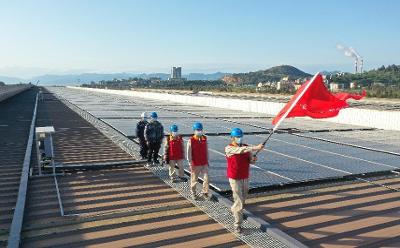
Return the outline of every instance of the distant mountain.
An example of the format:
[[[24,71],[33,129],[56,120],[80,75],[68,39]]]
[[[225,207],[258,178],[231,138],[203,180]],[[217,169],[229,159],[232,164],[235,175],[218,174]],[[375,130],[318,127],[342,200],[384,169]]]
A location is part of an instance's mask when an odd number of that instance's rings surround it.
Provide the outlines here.
[[[159,78],[163,80],[167,80],[170,76],[170,74],[164,73],[149,73],[151,74],[141,73],[143,74],[138,74],[136,77],[147,79],[152,78]]]
[[[30,82],[35,83],[40,80],[39,85],[79,85],[84,83],[97,82],[103,80],[107,81],[115,79],[127,79],[136,77],[145,79],[154,78],[160,78],[163,80],[167,80],[170,76],[170,74],[162,73],[112,73],[108,74],[96,73],[84,73],[82,74],[53,75],[50,74],[38,76],[28,79],[23,79],[11,77],[0,76],[0,80],[8,84],[13,84],[21,82]],[[182,76],[190,80],[218,80],[229,73],[217,72],[209,74],[201,73],[190,73]]]
[[[302,71],[292,66],[288,65],[280,65],[282,66],[277,66],[270,68],[266,70],[262,70],[254,72],[243,73],[233,74],[230,76],[225,76],[223,79],[226,83],[231,84],[258,84],[259,82],[278,81],[284,77],[288,77],[291,79],[295,80],[295,79],[311,77],[312,75]]]
[[[35,84],[38,80],[40,85],[78,85],[91,82],[108,81],[115,79],[119,79],[140,78],[147,79],[156,77],[166,81],[169,78],[170,74],[164,73],[111,73],[107,74],[103,73],[85,73],[81,74],[52,75],[52,74],[38,76],[28,79],[24,79],[8,77],[0,77],[0,80],[8,84],[14,83],[25,82],[31,82]],[[206,74],[208,73],[191,73],[185,74],[182,76],[188,80],[218,80],[224,78],[232,78],[241,83],[257,83],[261,81],[276,81],[286,76],[297,79],[312,76],[292,66],[284,65],[270,68],[270,69],[253,72],[233,74],[221,72]]]
[[[218,80],[223,78],[224,76],[229,75],[230,75],[229,73],[217,72],[215,73],[210,74],[198,73],[192,73],[182,76],[190,80]]]
[[[5,83],[8,84],[16,84],[20,82],[25,82],[25,80],[18,78],[14,77],[0,76],[0,81]]]
[[[281,77],[287,76],[297,78],[305,77],[309,77],[313,75],[304,72],[300,70],[295,67],[288,65],[282,65],[280,66],[276,66],[266,70],[262,71],[261,71],[264,75],[277,76],[283,76]]]
[[[218,80],[229,74],[230,73],[217,72],[216,73],[212,73],[208,74],[204,73],[194,73],[184,74],[181,76],[185,78],[188,80]],[[142,73],[144,74],[138,74],[134,76],[137,77],[147,79],[153,77],[157,77],[162,79],[163,80],[167,80],[170,76],[170,74],[160,73],[154,73],[148,74]]]
[[[29,80],[33,82],[40,81],[39,85],[79,85],[83,83],[89,83],[93,81],[96,82],[103,80],[111,80],[115,78],[120,79],[126,79],[132,77],[134,77],[138,74],[124,73],[101,74],[99,73],[84,73],[82,74],[78,74],[56,75],[44,75],[35,77]]]

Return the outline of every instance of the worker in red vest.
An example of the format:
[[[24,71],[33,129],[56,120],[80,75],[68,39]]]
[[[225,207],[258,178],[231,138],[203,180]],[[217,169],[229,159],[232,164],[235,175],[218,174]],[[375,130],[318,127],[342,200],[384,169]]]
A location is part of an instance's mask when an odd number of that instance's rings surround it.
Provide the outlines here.
[[[254,164],[258,158],[252,155],[252,152],[262,150],[264,146],[260,144],[256,146],[249,146],[243,143],[243,131],[239,128],[233,128],[231,131],[231,143],[225,147],[225,151],[227,162],[227,175],[232,191],[234,202],[231,208],[235,221],[234,226],[236,232],[241,234],[241,226],[243,219],[243,210],[249,187],[249,176],[250,164]]]
[[[187,178],[184,177],[183,161],[184,157],[184,145],[183,141],[182,136],[178,134],[178,126],[174,124],[170,128],[171,133],[167,137],[164,144],[164,153],[163,158],[165,162],[169,164],[169,175],[172,182],[177,182],[182,181],[187,182]],[[176,165],[178,168],[178,174],[177,176],[176,169]]]
[[[194,135],[188,140],[187,145],[187,158],[191,172],[191,176],[190,185],[192,196],[194,200],[200,200],[200,197],[207,199],[210,199],[209,190],[209,179],[208,170],[209,162],[207,137],[203,133],[203,126],[199,121],[193,124]],[[203,187],[200,195],[197,195],[196,189],[198,178],[200,174],[203,174]]]

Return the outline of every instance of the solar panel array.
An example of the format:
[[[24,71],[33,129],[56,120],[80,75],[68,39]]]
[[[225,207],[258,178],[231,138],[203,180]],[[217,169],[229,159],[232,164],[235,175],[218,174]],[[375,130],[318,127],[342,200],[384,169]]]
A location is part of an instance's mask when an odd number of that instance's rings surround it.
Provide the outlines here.
[[[301,136],[288,133],[280,133],[274,134],[263,151],[259,153],[257,164],[251,168],[250,188],[253,188],[328,178],[341,177],[347,175],[400,169],[399,155],[400,151],[400,132],[380,130],[366,130],[362,127],[301,118],[285,120],[282,129],[290,129],[299,132]],[[206,133],[227,133],[234,127],[239,127],[248,133],[244,138],[246,143],[253,145],[261,143],[266,137],[271,126],[271,116],[254,113],[195,105],[190,106],[172,102],[106,94],[66,88],[51,88],[51,90],[111,125],[128,136],[134,135],[136,123],[140,118],[140,114],[144,111],[157,111],[159,119],[167,132],[171,124],[178,124],[181,133],[188,134],[192,133],[191,127],[194,122],[199,121],[203,123]],[[225,176],[226,162],[224,155],[224,147],[229,143],[229,135],[209,136],[210,162],[210,182],[221,190],[229,190],[229,184]],[[394,154],[375,151],[373,149],[391,152]],[[363,146],[371,149],[362,149],[356,146]],[[345,145],[336,143],[347,143],[352,145]]]

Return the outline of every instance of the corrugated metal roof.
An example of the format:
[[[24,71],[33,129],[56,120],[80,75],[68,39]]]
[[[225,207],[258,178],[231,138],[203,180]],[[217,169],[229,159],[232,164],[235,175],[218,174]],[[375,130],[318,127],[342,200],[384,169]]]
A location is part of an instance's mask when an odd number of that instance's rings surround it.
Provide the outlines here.
[[[21,173],[27,144],[30,127],[36,94],[36,90],[32,89],[21,93],[4,101],[0,102],[0,247],[5,246],[8,238],[8,234],[17,200]]]
[[[400,204],[400,192],[376,185],[381,184],[400,190],[400,177],[371,179],[374,184],[366,182],[354,181],[338,183],[306,189],[290,191],[285,193],[265,194],[259,194],[248,200],[247,209],[257,216],[278,227],[306,245],[313,247],[397,247],[400,242],[400,222],[399,218]]]

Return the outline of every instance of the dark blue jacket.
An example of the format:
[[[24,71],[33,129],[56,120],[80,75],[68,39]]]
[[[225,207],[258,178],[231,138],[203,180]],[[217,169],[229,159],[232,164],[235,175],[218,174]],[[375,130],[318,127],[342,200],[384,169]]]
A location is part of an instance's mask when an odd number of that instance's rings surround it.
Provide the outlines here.
[[[146,126],[148,123],[146,120],[142,120],[138,122],[136,126],[136,138],[137,136],[140,140],[144,140],[145,139],[144,135],[144,131]]]
[[[164,131],[163,127],[161,123],[157,121],[152,121],[154,122],[149,122],[146,126],[144,132],[144,136],[147,142],[157,142],[161,143],[164,137]]]

